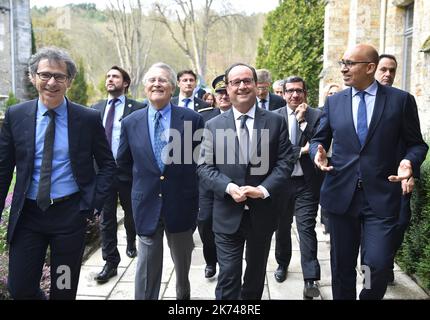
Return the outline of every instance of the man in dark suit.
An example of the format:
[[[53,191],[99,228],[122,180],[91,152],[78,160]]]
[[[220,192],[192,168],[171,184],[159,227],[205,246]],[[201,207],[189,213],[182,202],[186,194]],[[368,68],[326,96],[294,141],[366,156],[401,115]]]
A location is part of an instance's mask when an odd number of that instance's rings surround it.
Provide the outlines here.
[[[64,96],[76,73],[76,65],[66,52],[57,48],[42,48],[29,59],[29,72],[31,81],[39,93],[39,98],[10,107],[7,111],[0,135],[0,213],[2,211],[14,170],[16,166],[16,184],[9,219],[7,239],[9,243],[9,268],[8,287],[13,299],[46,299],[40,288],[40,280],[48,246],[50,247],[51,280],[50,299],[74,299],[76,295],[83,252],[85,245],[85,233],[87,221],[94,209],[101,210],[116,171],[115,163],[110,150],[98,112],[71,102]],[[96,175],[94,167],[94,158],[99,169]]]
[[[216,291],[216,299],[261,299],[264,286],[266,268],[272,235],[277,226],[277,208],[280,192],[285,188],[287,179],[292,170],[292,161],[287,159],[292,148],[287,136],[288,132],[285,122],[280,115],[256,107],[256,88],[257,76],[254,68],[239,62],[228,68],[225,74],[227,90],[233,106],[229,111],[208,121],[205,129],[198,169],[199,177],[214,192],[213,213],[213,225],[218,261],[220,269]],[[242,286],[242,258],[246,242],[246,268]]]
[[[176,76],[171,67],[163,63],[158,63],[151,66],[144,77],[145,92],[149,103],[147,108],[136,111],[123,120],[121,137],[117,161],[121,173],[133,180],[132,191],[132,206],[138,240],[138,260],[135,281],[135,299],[158,299],[161,282],[163,257],[163,234],[165,231],[176,273],[176,299],[190,299],[190,284],[188,276],[191,262],[191,256],[194,245],[193,239],[198,209],[198,181],[193,153],[200,141],[193,140],[195,131],[203,128],[203,119],[197,112],[170,104],[170,99],[176,83]]]
[[[295,165],[283,197],[284,201],[280,216],[278,229],[276,233],[276,239],[275,256],[278,263],[278,267],[274,275],[277,282],[282,282],[286,279],[287,269],[292,255],[291,234],[291,226],[294,214],[299,236],[301,263],[304,281],[304,288],[303,295],[306,300],[319,296],[319,290],[315,281],[320,280],[320,267],[317,257],[317,237],[315,231],[316,220],[318,209],[320,189],[323,177],[321,171],[316,169],[309,155],[309,143],[316,130],[322,111],[309,107],[306,103],[306,83],[301,77],[291,76],[286,79],[284,85],[284,97],[288,105],[275,111],[283,116],[289,129],[289,138],[293,145],[293,152]]]
[[[204,258],[206,262],[205,273],[205,278],[212,278],[216,273],[217,256],[213,230],[212,229],[212,220],[213,202],[214,196],[212,191],[200,180],[199,187],[199,202],[198,225],[199,234],[202,241]],[[220,75],[213,80],[212,87],[214,88],[217,107],[211,107],[198,110],[205,122],[217,116],[222,113],[227,112],[231,107],[231,103],[227,91],[224,79],[224,75]]]
[[[117,175],[115,179],[102,211],[100,225],[102,248],[102,256],[106,263],[102,270],[95,278],[98,283],[104,283],[117,274],[117,267],[121,259],[117,247],[117,215],[118,197],[124,212],[124,224],[126,231],[127,242],[126,255],[131,258],[135,257],[137,253],[135,244],[136,234],[131,205],[131,181],[128,181],[126,176]],[[108,93],[108,99],[99,102],[91,107],[100,111],[101,116],[105,130],[114,158],[116,158],[119,144],[122,120],[131,113],[136,110],[143,108],[143,104],[126,97],[131,79],[129,75],[125,70],[118,66],[112,66],[106,75],[105,87]]]
[[[394,273],[394,258],[397,252],[400,248],[404,238],[404,235],[410,222],[411,216],[411,212],[410,201],[415,182],[414,177],[418,179],[421,173],[419,172],[413,172],[413,176],[406,180],[402,180],[402,184],[405,184],[404,188],[405,192],[403,192],[401,202],[401,209],[399,213],[397,225],[397,235],[398,233],[393,256],[393,263],[389,278],[389,285],[393,285],[395,280]],[[375,79],[380,83],[384,85],[391,86],[393,85],[397,68],[397,62],[395,56],[388,54],[380,54],[378,65],[375,75]],[[399,147],[400,149],[400,161],[406,152],[404,144],[402,142]]]
[[[356,299],[356,265],[359,248],[362,247],[365,278],[365,283],[360,295],[360,299],[382,299],[386,291],[395,243],[397,218],[400,208],[402,186],[400,182],[409,178],[418,171],[425,158],[428,148],[421,136],[417,107],[414,98],[408,93],[391,87],[380,85],[374,78],[379,58],[376,49],[368,45],[360,44],[346,51],[340,63],[344,84],[351,87],[327,98],[319,127],[311,142],[310,153],[318,168],[327,172],[321,190],[321,204],[329,213],[331,244],[332,289],[334,299]],[[326,153],[333,137],[331,164],[328,163]],[[402,140],[407,149],[400,162],[399,147]]]
[[[269,92],[271,84],[271,75],[269,71],[265,69],[257,69],[257,105],[262,108],[266,110],[270,110],[270,111],[278,109],[286,105],[286,101],[281,97],[273,93]]]
[[[209,107],[209,105],[198,97],[194,96],[194,90],[197,84],[197,77],[195,73],[191,70],[182,70],[177,74],[177,78],[179,89],[179,96],[173,97],[171,100],[173,104],[179,106],[188,108],[192,110],[197,111],[201,109]]]

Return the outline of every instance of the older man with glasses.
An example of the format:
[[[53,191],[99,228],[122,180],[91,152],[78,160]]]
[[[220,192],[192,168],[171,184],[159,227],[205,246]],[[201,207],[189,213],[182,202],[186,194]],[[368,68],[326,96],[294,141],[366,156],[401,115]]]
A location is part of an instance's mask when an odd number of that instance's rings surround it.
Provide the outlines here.
[[[270,72],[266,69],[256,69],[257,77],[257,81],[256,85],[257,91],[257,105],[262,108],[266,110],[272,111],[278,109],[286,105],[286,101],[277,95],[270,92],[271,80],[271,76]]]

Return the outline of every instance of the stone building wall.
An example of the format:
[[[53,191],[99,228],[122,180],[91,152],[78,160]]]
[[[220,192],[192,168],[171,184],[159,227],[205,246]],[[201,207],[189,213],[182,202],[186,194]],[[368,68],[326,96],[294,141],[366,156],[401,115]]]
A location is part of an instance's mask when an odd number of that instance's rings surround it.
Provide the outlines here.
[[[25,88],[26,84],[25,79],[28,60],[31,54],[31,24],[29,0],[0,0],[0,87],[0,95],[8,95],[12,90],[12,65],[11,42],[13,40],[15,51],[14,59],[15,63],[15,95],[21,100],[26,98]],[[12,10],[14,19],[13,26],[14,31],[12,36],[10,22],[11,10]],[[9,7],[12,2],[12,8]]]
[[[424,133],[430,133],[430,73],[430,52],[422,52],[424,41],[430,38],[430,0],[329,0],[326,6],[325,17],[325,34],[324,61],[320,84],[320,105],[323,105],[323,89],[329,82],[337,82],[342,84],[340,69],[336,63],[341,57],[348,46],[352,46],[358,43],[370,43],[381,53],[394,54],[398,61],[398,69],[394,86],[403,89],[404,67],[404,31],[406,6],[414,2],[412,49],[412,60],[410,74],[411,79],[410,86],[410,91],[416,98],[420,114],[421,128]]]

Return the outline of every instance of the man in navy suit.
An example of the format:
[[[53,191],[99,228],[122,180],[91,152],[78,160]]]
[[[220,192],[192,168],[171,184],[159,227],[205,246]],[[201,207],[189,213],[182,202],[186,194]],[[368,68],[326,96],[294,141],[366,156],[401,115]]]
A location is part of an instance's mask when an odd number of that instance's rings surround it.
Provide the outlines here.
[[[340,63],[344,85],[352,87],[327,98],[318,130],[311,142],[311,155],[317,167],[327,172],[321,191],[321,205],[329,214],[331,246],[332,290],[334,299],[356,299],[356,265],[359,248],[362,248],[365,279],[364,287],[360,294],[360,299],[382,299],[386,291],[396,236],[397,217],[400,210],[400,206],[403,182],[419,171],[428,149],[421,135],[417,108],[414,98],[407,92],[379,84],[374,78],[379,58],[377,51],[372,46],[360,44],[346,51]],[[326,153],[333,138],[331,164],[328,163]],[[405,151],[400,162],[399,145],[402,140],[405,145]]]
[[[0,135],[0,212],[2,211],[13,173],[16,166],[16,182],[8,226],[9,258],[9,270],[8,287],[13,299],[45,299],[44,295],[40,288],[40,280],[48,246],[50,247],[51,278],[50,299],[75,299],[83,253],[85,244],[85,234],[87,219],[94,209],[101,210],[116,171],[115,163],[105,135],[101,120],[98,112],[71,102],[64,96],[76,73],[76,65],[66,52],[57,48],[43,48],[30,58],[29,65],[30,78],[39,93],[38,99],[12,106],[7,110],[5,119]],[[97,175],[94,166],[94,159],[99,169]]]
[[[124,212],[124,223],[127,240],[126,255],[131,258],[135,257],[137,253],[135,243],[136,235],[131,205],[131,182],[125,177],[118,175],[115,178],[108,198],[105,203],[101,214],[100,227],[102,247],[102,256],[106,263],[102,270],[95,278],[98,283],[104,283],[117,274],[117,267],[121,259],[117,247],[117,215],[118,197]],[[118,66],[112,66],[106,74],[105,87],[108,93],[108,99],[99,102],[91,107],[99,111],[114,158],[116,158],[119,144],[122,120],[131,113],[144,107],[143,104],[131,99],[126,96],[131,79],[128,73],[122,68]]]
[[[190,299],[190,283],[188,277],[191,261],[191,256],[194,245],[192,236],[195,229],[198,210],[198,180],[196,172],[196,163],[193,159],[193,152],[200,142],[197,134],[194,138],[195,131],[203,128],[203,118],[194,111],[171,104],[170,99],[176,84],[176,76],[171,67],[163,63],[156,63],[150,67],[144,77],[145,92],[148,99],[148,107],[134,112],[123,120],[117,162],[121,173],[132,179],[132,206],[138,241],[138,260],[135,281],[135,299],[158,299],[161,282],[163,257],[163,232],[166,235],[176,272],[176,299]]]
[[[195,73],[191,70],[183,70],[177,73],[177,78],[179,89],[179,96],[177,96],[172,98],[172,103],[179,106],[188,108],[195,111],[209,107],[207,103],[194,95],[194,91],[196,87],[197,83],[197,77]]]
[[[245,64],[237,63],[228,68],[225,74],[226,88],[233,106],[230,110],[206,122],[198,169],[199,176],[204,184],[214,193],[213,210],[213,228],[219,266],[218,281],[215,294],[217,300],[252,299],[261,299],[263,291],[268,257],[272,235],[277,226],[277,213],[281,191],[286,187],[287,178],[291,173],[294,164],[290,158],[292,149],[288,137],[288,129],[281,115],[256,107],[256,90],[257,76],[254,68]],[[246,244],[246,267],[242,286],[242,265],[245,242]]]
[[[283,107],[286,105],[286,101],[281,97],[273,93],[269,92],[271,84],[271,76],[270,72],[266,69],[257,69],[257,105],[263,109],[272,111]]]

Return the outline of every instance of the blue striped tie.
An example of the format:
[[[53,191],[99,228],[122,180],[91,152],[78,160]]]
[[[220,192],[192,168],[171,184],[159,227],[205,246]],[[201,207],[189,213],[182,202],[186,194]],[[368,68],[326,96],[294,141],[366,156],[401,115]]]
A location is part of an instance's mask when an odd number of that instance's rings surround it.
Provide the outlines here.
[[[167,144],[165,140],[163,139],[162,134],[164,130],[163,126],[161,122],[162,115],[160,111],[157,111],[154,118],[155,119],[154,130],[154,153],[157,164],[161,172],[163,172],[164,168],[164,164],[162,158],[162,151],[166,144]]]

